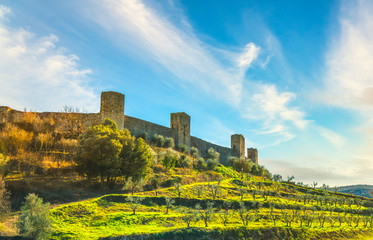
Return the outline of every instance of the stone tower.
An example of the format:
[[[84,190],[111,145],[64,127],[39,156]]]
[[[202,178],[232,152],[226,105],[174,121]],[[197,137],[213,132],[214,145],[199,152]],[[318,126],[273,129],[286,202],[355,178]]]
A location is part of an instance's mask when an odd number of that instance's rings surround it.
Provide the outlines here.
[[[117,92],[109,91],[107,92],[102,92],[101,95],[101,100],[100,111],[101,119],[104,120],[105,118],[109,118],[117,123],[119,129],[123,129],[124,127],[124,106],[125,96],[122,94]]]
[[[171,128],[176,130],[177,132],[175,142],[176,146],[178,146],[182,144],[186,145],[189,150],[190,148],[190,116],[184,112],[180,112],[178,113],[171,113],[171,120],[170,125],[171,123]]]
[[[247,148],[247,157],[249,160],[250,158],[252,162],[256,164],[258,164],[258,153],[257,149],[253,148]]]
[[[231,149],[235,152],[236,152],[238,158],[245,159],[245,140],[243,136],[244,135],[239,134],[235,134],[231,136]]]

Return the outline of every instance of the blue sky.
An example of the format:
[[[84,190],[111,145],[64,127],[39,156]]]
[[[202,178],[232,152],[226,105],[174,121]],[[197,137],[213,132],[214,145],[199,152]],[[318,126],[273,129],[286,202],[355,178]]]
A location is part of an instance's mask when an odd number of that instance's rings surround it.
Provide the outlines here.
[[[256,147],[259,151],[259,161],[272,172],[287,176],[294,175],[296,180],[308,183],[314,181],[331,185],[362,184],[373,184],[373,78],[373,19],[371,15],[373,4],[369,1],[215,1],[179,0],[159,1],[131,0],[83,1],[1,0],[0,5],[0,104],[15,108],[42,111],[60,111],[64,105],[76,106],[87,112],[97,112],[99,108],[99,96],[101,91],[113,90],[126,94],[125,114],[168,126],[170,113],[183,111],[192,116],[192,135],[226,146],[230,146],[230,134],[241,133],[246,137],[246,147]]]

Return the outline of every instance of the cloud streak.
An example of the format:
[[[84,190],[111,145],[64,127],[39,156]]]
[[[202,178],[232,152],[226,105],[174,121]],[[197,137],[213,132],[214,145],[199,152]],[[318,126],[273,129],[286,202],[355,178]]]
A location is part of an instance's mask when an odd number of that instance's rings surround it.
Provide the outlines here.
[[[365,114],[367,112],[372,110],[373,106],[373,35],[373,17],[371,13],[373,9],[373,3],[370,1],[344,1],[341,8],[340,22],[340,31],[336,38],[332,40],[331,47],[326,56],[326,61],[327,71],[324,82],[326,89],[322,98],[326,103],[340,107],[355,110]]]
[[[288,92],[279,92],[274,84],[269,84],[249,82],[245,77],[246,72],[251,68],[253,62],[257,60],[261,53],[260,47],[253,43],[248,43],[239,51],[228,51],[224,49],[217,49],[204,43],[195,35],[191,26],[185,18],[181,19],[184,24],[178,27],[156,11],[138,0],[118,0],[114,1],[92,2],[95,7],[94,14],[90,13],[87,17],[98,24],[118,42],[127,51],[135,52],[151,64],[155,62],[161,65],[174,74],[178,78],[174,81],[181,86],[185,86],[190,90],[195,91],[212,96],[239,110],[243,116],[251,120],[271,119],[264,124],[268,125],[278,122],[285,125],[291,124],[297,128],[304,128],[307,124],[304,113],[299,109],[290,107],[290,103],[295,99],[295,94]],[[228,58],[222,59],[215,56],[223,51]],[[288,136],[288,132],[283,133]]]
[[[57,47],[58,41],[58,37],[54,35],[39,37],[29,31],[19,28],[11,28],[7,23],[6,15],[11,13],[11,9],[4,6],[0,6],[0,82],[1,88],[0,101],[0,105],[7,105],[21,110],[25,108],[36,110],[49,111],[57,111],[56,106],[61,106],[68,105],[83,108],[91,111],[95,109],[98,101],[97,97],[87,83],[87,75],[91,73],[91,69],[80,69],[78,65],[79,58],[73,54],[68,54],[65,49]]]

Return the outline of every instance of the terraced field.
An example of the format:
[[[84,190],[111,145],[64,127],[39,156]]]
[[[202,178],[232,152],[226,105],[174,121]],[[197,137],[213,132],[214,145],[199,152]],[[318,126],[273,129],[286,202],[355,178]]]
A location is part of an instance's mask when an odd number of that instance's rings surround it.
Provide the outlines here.
[[[112,194],[93,199],[58,206],[52,210],[55,231],[52,239],[98,239],[102,238],[133,239],[208,239],[284,239],[371,239],[373,226],[373,201],[366,198],[300,186],[287,182],[276,182],[255,176],[242,175],[229,168],[221,166],[216,169],[221,180],[194,183],[181,185],[149,191],[135,193],[133,197],[129,194]],[[181,174],[179,180],[188,177]]]

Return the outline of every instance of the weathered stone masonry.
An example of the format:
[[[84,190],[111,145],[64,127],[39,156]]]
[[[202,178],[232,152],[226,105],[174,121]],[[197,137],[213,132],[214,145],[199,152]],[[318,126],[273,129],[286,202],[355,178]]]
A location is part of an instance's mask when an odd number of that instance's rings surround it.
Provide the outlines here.
[[[100,113],[90,113],[86,114],[82,113],[49,113],[51,112],[36,113],[42,118],[53,118],[59,131],[64,131],[66,118],[66,114],[72,114],[81,121],[83,125],[87,128],[93,124],[101,123],[105,118],[109,118],[113,120],[117,123],[119,129],[127,128],[134,136],[140,136],[146,133],[150,138],[156,134],[162,135],[166,137],[172,137],[177,145],[185,144],[190,150],[190,147],[196,147],[202,157],[206,157],[208,148],[211,148],[220,153],[220,161],[224,164],[228,164],[228,157],[233,156],[243,159],[251,159],[254,163],[258,163],[258,153],[257,149],[251,148],[247,148],[247,158],[245,155],[245,143],[244,136],[240,134],[235,134],[231,136],[231,146],[230,148],[217,145],[190,135],[190,116],[184,112],[176,113],[171,113],[170,128],[129,116],[124,114],[125,102],[125,96],[117,92],[108,91],[101,93]],[[0,106],[0,123],[21,121],[25,112],[14,110],[8,107]]]

